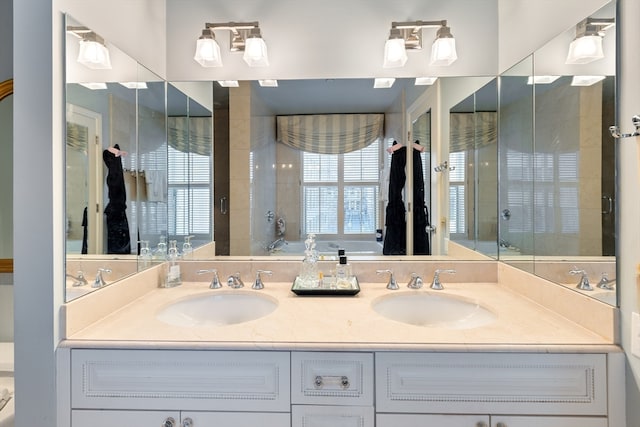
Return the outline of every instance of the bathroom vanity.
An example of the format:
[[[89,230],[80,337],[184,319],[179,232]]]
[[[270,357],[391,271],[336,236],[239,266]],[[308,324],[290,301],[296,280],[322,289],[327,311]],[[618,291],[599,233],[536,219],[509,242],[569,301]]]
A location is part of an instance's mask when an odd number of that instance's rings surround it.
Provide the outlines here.
[[[61,406],[66,425],[99,427],[117,424],[177,426],[396,426],[591,427],[619,426],[618,402],[622,399],[624,357],[606,330],[595,332],[499,282],[445,282],[443,291],[424,289],[392,291],[363,275],[360,294],[348,297],[300,297],[291,292],[291,282],[267,282],[263,290],[252,290],[250,280],[243,289],[208,289],[208,282],[185,281],[181,287],[163,290],[153,285],[153,270],[104,289],[100,301],[91,294],[66,305],[67,338],[58,349]],[[495,317],[481,325],[450,318],[423,327],[388,318],[375,312],[376,303],[395,297],[429,297],[475,304]],[[222,324],[211,311],[195,311],[192,302],[222,299],[228,303],[238,296],[251,308],[254,300],[274,301],[277,308],[253,320],[238,319]],[[600,324],[611,320],[611,307],[554,285],[569,310],[589,310]],[[98,308],[95,303],[115,303],[120,296],[130,302],[94,320],[77,321]],[[185,304],[184,316],[191,316],[191,323],[161,314]],[[458,264],[459,275],[465,276],[465,265]],[[499,275],[523,274],[514,270]],[[471,274],[479,267],[469,264]]]

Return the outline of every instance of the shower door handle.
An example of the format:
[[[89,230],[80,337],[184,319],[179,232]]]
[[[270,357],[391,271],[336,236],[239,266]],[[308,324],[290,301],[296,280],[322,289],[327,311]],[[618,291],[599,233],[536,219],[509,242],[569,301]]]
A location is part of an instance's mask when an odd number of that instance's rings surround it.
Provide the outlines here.
[[[605,195],[603,197],[602,195],[602,200],[606,202],[607,204],[607,209],[603,209],[602,212],[602,214],[611,214],[613,211],[613,200],[611,196]]]
[[[225,215],[228,213],[227,202],[227,198],[228,197],[224,196],[220,198],[220,210],[221,214]]]
[[[436,226],[431,225],[427,225],[429,226],[426,226],[426,231],[431,234],[434,234],[436,231]]]

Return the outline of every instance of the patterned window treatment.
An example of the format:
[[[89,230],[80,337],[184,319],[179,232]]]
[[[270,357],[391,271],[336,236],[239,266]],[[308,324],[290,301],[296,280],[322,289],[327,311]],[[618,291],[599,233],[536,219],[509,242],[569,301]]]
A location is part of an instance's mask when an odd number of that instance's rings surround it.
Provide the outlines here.
[[[493,144],[497,143],[497,112],[476,112],[474,113],[450,113],[450,127],[451,131],[450,144],[450,152],[459,152],[471,150]]]
[[[206,156],[211,155],[212,147],[212,119],[208,117],[168,117],[168,141],[170,146],[179,151],[187,153],[194,153]]]
[[[277,140],[291,147],[308,152],[323,154],[338,154],[351,152],[364,148],[383,136],[384,126],[384,114],[331,114],[329,115],[305,115],[277,116]]]

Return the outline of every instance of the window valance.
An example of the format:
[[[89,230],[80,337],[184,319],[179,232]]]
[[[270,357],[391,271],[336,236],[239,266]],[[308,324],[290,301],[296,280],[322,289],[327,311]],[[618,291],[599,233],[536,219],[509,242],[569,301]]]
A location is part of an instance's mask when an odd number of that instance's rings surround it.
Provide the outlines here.
[[[168,141],[169,145],[179,151],[187,153],[194,153],[206,156],[211,155],[212,147],[212,126],[210,117],[167,117]]]
[[[379,138],[383,138],[384,124],[384,114],[329,114],[327,115],[301,115],[277,116],[277,140],[291,147],[305,151],[322,154],[335,154],[346,153],[361,149],[369,145]]]
[[[450,142],[450,152],[459,152],[477,149],[493,144],[497,144],[497,112],[476,112],[474,113],[450,113],[450,127],[451,131]]]

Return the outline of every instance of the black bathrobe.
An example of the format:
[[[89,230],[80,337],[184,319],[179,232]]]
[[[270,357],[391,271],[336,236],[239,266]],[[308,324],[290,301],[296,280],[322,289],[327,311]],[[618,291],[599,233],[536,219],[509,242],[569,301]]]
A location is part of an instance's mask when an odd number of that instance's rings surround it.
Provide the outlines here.
[[[406,178],[405,172],[406,158],[406,148],[402,147],[393,152],[391,161],[389,181],[388,198],[388,204],[386,208],[386,215],[385,224],[386,228],[383,246],[383,255],[406,255],[406,230],[405,207],[403,202],[402,193]],[[393,145],[398,144],[395,140]]]
[[[413,182],[414,190],[413,199],[414,203],[413,220],[414,255],[431,255],[430,249],[429,238],[426,228],[429,224],[429,215],[425,200],[425,195],[422,159],[419,152],[413,149]],[[420,141],[415,142],[419,144]]]
[[[103,152],[103,160],[108,169],[108,174],[106,178],[109,201],[104,211],[106,216],[107,234],[107,254],[131,254],[129,227],[126,212],[126,192],[121,158],[106,149]],[[119,150],[119,146],[117,144],[113,147]]]
[[[383,247],[383,255],[406,255],[406,229],[405,208],[402,196],[402,192],[406,179],[405,169],[406,163],[406,148],[403,147],[393,152],[390,169],[388,200],[385,223],[386,229]],[[417,150],[413,150],[413,172],[414,192],[413,197],[414,201],[413,220],[414,255],[430,255],[429,237],[426,228],[429,224],[428,212],[425,201],[423,170],[420,154]],[[395,140],[393,145],[398,144]]]

